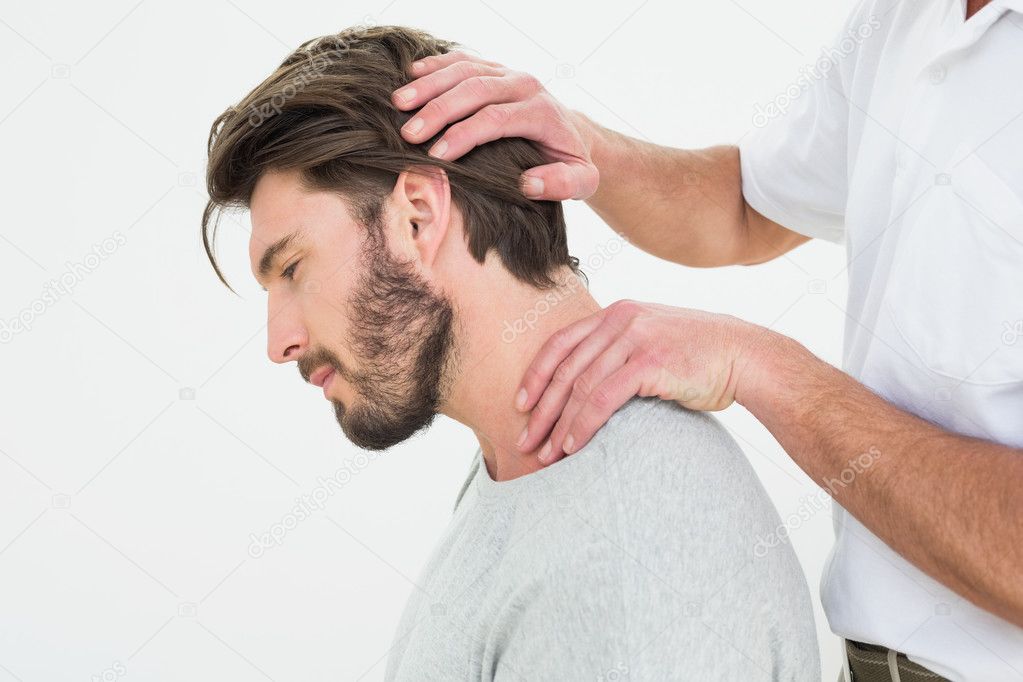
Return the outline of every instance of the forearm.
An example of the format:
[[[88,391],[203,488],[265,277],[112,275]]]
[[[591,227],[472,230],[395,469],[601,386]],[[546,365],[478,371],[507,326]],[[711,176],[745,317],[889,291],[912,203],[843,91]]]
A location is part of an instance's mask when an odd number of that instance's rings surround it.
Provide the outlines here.
[[[847,375],[819,360],[796,342],[769,331],[770,341],[749,368],[750,382],[740,383],[735,397],[764,424],[801,468],[834,496],[840,504],[902,556],[940,582],[982,608],[1023,627],[1023,494],[1023,451],[951,433],[891,405]],[[856,466],[861,454],[868,453],[869,467]]]
[[[572,113],[589,144],[592,158],[600,174],[598,190],[586,201],[602,219],[636,246],[658,257],[688,266],[703,267],[764,262],[782,254],[807,239],[765,218],[747,205],[742,194],[738,147],[721,146],[698,150],[683,150],[647,143],[600,126],[578,112]]]

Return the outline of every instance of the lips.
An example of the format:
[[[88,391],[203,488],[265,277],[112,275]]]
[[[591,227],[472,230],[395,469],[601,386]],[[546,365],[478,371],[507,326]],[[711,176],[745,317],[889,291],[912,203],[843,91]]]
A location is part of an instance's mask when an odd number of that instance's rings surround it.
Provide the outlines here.
[[[324,397],[329,400],[330,398],[328,391],[332,383],[332,379],[333,379],[336,373],[332,368],[326,376],[323,381],[323,385],[322,385]]]
[[[310,375],[309,382],[310,383],[318,387],[323,387],[328,378],[335,370],[329,365],[325,365],[318,368]]]

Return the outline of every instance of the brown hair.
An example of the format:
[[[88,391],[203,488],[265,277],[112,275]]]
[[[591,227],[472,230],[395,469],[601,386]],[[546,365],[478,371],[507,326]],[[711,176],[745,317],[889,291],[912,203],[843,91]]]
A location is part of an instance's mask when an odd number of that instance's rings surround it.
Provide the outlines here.
[[[265,170],[299,169],[307,189],[338,192],[351,202],[355,216],[369,229],[378,222],[384,197],[392,190],[399,173],[418,163],[443,169],[448,175],[452,199],[462,213],[470,253],[481,264],[491,249],[496,251],[506,268],[517,278],[539,288],[553,288],[552,269],[566,264],[578,275],[578,260],[568,254],[564,217],[561,202],[527,200],[518,187],[520,172],[546,161],[532,143],[522,138],[504,138],[479,146],[452,163],[428,156],[427,151],[442,133],[419,145],[407,143],[398,130],[415,113],[399,111],[392,103],[391,93],[406,83],[409,64],[424,57],[444,53],[458,46],[416,29],[397,26],[353,27],[341,32],[306,41],[238,104],[229,108],[214,121],[208,141],[207,189],[210,198],[201,218],[204,248],[219,279],[230,288],[216,261],[213,246],[220,210],[229,207],[248,207],[256,181]]]

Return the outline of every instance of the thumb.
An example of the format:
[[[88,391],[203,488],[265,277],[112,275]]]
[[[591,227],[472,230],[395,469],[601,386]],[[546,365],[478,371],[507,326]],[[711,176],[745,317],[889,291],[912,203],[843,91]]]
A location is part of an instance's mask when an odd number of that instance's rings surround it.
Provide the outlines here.
[[[581,161],[573,162],[556,162],[532,168],[522,174],[521,187],[524,194],[531,199],[559,201],[570,199],[586,199],[596,191],[599,180],[599,172],[594,164]]]

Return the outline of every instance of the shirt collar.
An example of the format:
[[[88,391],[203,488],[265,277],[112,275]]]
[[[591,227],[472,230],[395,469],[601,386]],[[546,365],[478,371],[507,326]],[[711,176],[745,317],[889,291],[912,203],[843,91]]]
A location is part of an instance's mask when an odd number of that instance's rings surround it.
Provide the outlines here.
[[[955,29],[949,39],[940,49],[941,55],[967,48],[980,39],[1002,15],[1009,11],[1023,13],[1023,0],[993,0],[976,13],[969,19],[964,21],[967,0],[957,0],[959,11]]]

